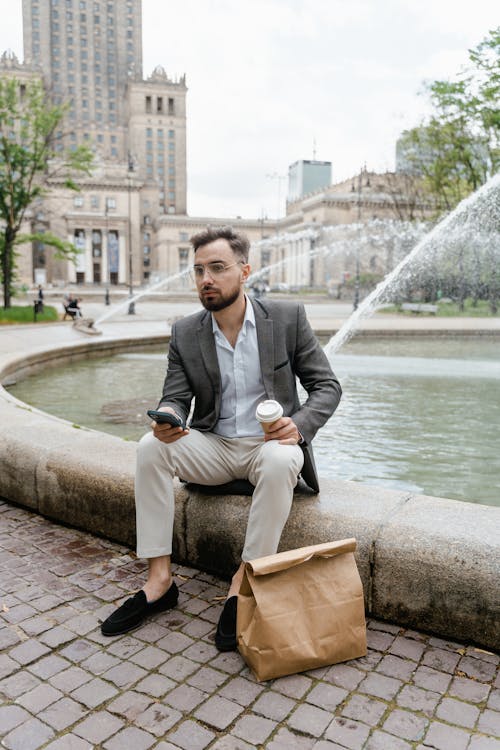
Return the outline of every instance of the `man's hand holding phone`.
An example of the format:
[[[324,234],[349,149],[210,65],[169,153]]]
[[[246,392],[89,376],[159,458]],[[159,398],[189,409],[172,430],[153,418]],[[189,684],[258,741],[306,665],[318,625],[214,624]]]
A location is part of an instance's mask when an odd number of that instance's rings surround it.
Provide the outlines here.
[[[167,443],[171,443],[188,434],[189,430],[171,407],[160,407],[160,410],[148,410],[147,414],[153,420],[152,427],[154,436],[161,441]]]

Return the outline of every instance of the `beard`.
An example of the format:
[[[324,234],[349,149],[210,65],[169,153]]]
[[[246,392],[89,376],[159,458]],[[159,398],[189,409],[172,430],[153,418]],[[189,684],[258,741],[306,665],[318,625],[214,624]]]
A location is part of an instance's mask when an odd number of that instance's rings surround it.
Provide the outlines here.
[[[225,309],[234,303],[239,297],[241,288],[239,285],[225,294],[218,292],[218,296],[212,299],[206,299],[201,293],[211,291],[210,287],[204,288],[200,291],[199,296],[201,303],[205,309],[212,312],[216,312]]]

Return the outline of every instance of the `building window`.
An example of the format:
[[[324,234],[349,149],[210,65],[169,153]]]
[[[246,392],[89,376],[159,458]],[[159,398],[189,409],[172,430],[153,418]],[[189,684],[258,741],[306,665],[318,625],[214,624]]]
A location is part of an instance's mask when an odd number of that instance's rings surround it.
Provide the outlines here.
[[[168,101],[168,114],[170,115],[174,115],[175,113],[174,100],[173,98],[169,98]]]
[[[163,109],[163,98],[161,97],[157,97],[157,111],[158,113],[162,113]]]
[[[73,201],[74,205],[75,208],[79,208],[83,207],[84,203],[84,200],[82,196],[75,196]]]
[[[91,207],[95,209],[99,208],[99,196],[95,195],[92,195],[90,200],[91,202]]]
[[[106,209],[108,210],[112,209],[110,210],[116,209],[116,202],[115,198],[109,197],[107,198],[106,199]]]
[[[172,139],[175,137],[175,131],[171,129],[168,132],[168,137]]]
[[[151,103],[151,96],[146,96],[145,101],[145,105],[146,113],[150,113],[152,104]]]

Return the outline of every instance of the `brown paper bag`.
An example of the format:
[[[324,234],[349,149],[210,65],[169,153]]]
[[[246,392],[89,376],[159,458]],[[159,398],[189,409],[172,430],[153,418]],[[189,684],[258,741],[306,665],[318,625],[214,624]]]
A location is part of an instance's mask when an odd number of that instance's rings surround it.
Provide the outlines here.
[[[356,547],[354,538],[279,553],[247,562],[238,598],[237,615],[237,634],[239,651],[259,681],[266,680],[360,657],[366,654],[366,628],[362,584],[353,554]]]

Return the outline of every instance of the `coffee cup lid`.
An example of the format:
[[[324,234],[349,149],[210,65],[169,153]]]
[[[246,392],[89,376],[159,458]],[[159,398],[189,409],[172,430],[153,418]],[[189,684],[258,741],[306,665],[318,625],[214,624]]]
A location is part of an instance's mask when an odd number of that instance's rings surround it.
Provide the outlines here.
[[[279,402],[272,400],[266,400],[258,404],[256,412],[256,418],[262,422],[270,422],[276,420],[282,416],[283,410]]]

